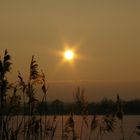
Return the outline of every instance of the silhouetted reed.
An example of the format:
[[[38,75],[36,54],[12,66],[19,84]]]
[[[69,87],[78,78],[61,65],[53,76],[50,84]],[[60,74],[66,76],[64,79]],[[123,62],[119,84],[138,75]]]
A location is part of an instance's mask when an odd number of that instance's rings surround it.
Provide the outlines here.
[[[123,114],[123,110],[122,103],[118,94],[117,95],[117,111],[116,116],[119,120],[120,122],[120,127],[122,138],[120,139],[124,140],[125,139],[124,136],[124,127],[123,124],[124,126],[123,121],[124,123],[123,117],[124,119]]]
[[[80,134],[80,138],[79,139],[81,140],[82,138],[83,131],[84,125],[85,124],[87,128],[88,126],[88,120],[87,119],[88,111],[87,107],[88,109],[88,103],[85,97],[84,93],[84,89],[81,90],[81,88],[79,86],[76,90],[76,92],[74,94],[75,99],[77,108],[77,112],[81,115],[82,115],[81,125]]]
[[[7,74],[11,69],[11,57],[5,49],[4,57],[0,59],[0,140],[17,140],[21,139],[30,140],[53,140],[55,137],[56,130],[58,127],[57,117],[55,116],[50,119],[46,114],[47,110],[47,98],[48,86],[46,82],[45,74],[39,70],[39,67],[33,55],[32,57],[29,69],[29,76],[26,82],[20,72],[18,74],[18,79],[15,83],[10,83],[7,78]],[[101,116],[96,116],[99,114],[94,114],[91,120],[88,117],[89,113],[88,108],[88,102],[86,98],[84,93],[85,91],[79,87],[75,90],[74,96],[76,108],[76,115],[80,115],[81,118],[79,127],[80,133],[78,134],[75,127],[76,125],[74,112],[71,110],[70,114],[65,122],[63,116],[63,103],[61,103],[56,99],[55,106],[57,106],[56,110],[58,111],[60,116],[60,109],[62,113],[61,115],[62,119],[62,127],[61,131],[62,135],[61,139],[64,140],[103,140],[105,134],[114,132],[116,128],[118,121],[119,121],[120,126],[121,140],[126,140],[124,133],[124,118],[123,105],[119,95],[117,93],[117,100],[116,104],[118,109],[113,113],[107,113]],[[130,135],[129,140],[132,140],[134,135],[140,135],[140,124],[139,122]],[[41,99],[40,100],[36,97],[38,88],[42,91]],[[40,108],[40,106],[45,103],[45,108],[43,109],[44,113]],[[85,130],[89,130],[89,134],[88,132],[87,135],[83,135]],[[45,115],[44,120],[42,115]],[[10,93],[7,91],[13,91]]]
[[[75,140],[79,138],[76,136],[75,127],[75,123],[73,118],[73,114],[70,114],[70,115],[67,120],[64,126],[64,135],[63,140]]]

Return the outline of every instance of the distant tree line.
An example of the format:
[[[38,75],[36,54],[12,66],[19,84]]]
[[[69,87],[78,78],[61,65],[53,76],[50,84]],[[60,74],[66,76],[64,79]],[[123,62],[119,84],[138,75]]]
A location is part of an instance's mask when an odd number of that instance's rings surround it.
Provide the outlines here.
[[[42,110],[43,108],[41,107],[42,112],[46,112],[48,114],[70,114],[70,112],[74,112],[73,113],[78,115],[82,115],[82,112],[78,104],[74,103],[65,103],[61,101],[57,100],[56,100],[52,102],[47,104],[48,108],[47,106],[48,110],[46,111]],[[114,101],[110,100],[106,98],[105,98],[99,102],[92,102],[88,103],[87,108],[88,114],[90,115],[94,115],[96,114],[101,115],[115,113],[117,109],[117,103]],[[123,113],[127,115],[140,115],[140,100],[132,100],[128,101],[122,101]],[[46,104],[45,102],[44,104]]]
[[[59,100],[55,100],[51,102],[43,102],[40,104],[36,110],[35,114],[42,115],[70,115],[68,114],[73,113],[76,115],[82,115],[82,112],[80,107],[77,103],[73,102],[69,103],[63,102]],[[92,102],[88,103],[87,108],[87,114],[90,115],[101,115],[115,113],[117,109],[117,104],[115,101],[105,98],[99,102]],[[122,101],[122,103],[123,111],[124,115],[140,115],[140,100],[130,100],[128,101]],[[28,115],[30,110],[28,107],[28,105],[22,106],[21,104],[19,111],[16,111],[15,114],[24,114]]]

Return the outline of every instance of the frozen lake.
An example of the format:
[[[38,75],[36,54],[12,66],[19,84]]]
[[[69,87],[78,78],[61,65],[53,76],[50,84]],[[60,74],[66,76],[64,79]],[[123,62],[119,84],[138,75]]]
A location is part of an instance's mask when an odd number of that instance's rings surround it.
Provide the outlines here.
[[[132,133],[136,127],[138,123],[140,120],[140,116],[124,116],[124,134],[125,140],[129,140],[129,138]],[[53,140],[62,140],[62,126],[64,126],[68,117],[69,116],[56,116],[56,120],[57,124],[56,132],[54,136]],[[104,135],[102,139],[103,140],[120,140],[121,136],[119,121],[117,120],[115,124],[115,128],[114,132],[106,133]],[[84,122],[82,134],[82,139],[80,140],[89,140],[90,126],[91,121],[93,117],[94,116],[88,116],[87,118],[89,126],[88,128],[85,124]],[[82,120],[81,116],[74,116],[73,119],[74,119],[75,129],[76,134],[79,138],[80,135],[81,129],[81,120]],[[11,121],[11,126],[12,128],[16,128],[20,122],[22,118],[22,116],[17,116],[19,117],[13,117]],[[47,122],[47,120],[50,120],[50,123],[53,119],[53,116],[42,116],[41,119],[43,126],[42,128],[45,127],[45,122]],[[96,130],[93,134],[92,132],[91,140],[96,140],[95,138],[97,137],[97,133]],[[132,139],[133,140],[140,140],[140,136],[139,136],[136,134],[135,133]],[[22,132],[19,139],[23,139],[23,134]],[[100,120],[102,116],[98,116],[96,117]],[[30,117],[25,117],[25,122],[28,118]],[[45,139],[44,135],[43,137],[39,139]]]

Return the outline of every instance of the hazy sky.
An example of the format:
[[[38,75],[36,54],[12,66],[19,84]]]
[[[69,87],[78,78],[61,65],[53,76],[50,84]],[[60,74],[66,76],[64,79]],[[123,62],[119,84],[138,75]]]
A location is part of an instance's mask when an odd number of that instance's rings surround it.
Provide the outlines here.
[[[29,69],[29,65],[31,57],[34,54],[40,66],[40,68],[44,70],[47,76],[48,80],[54,81],[73,80],[83,80],[90,81],[95,80],[100,81],[140,81],[140,0],[0,0],[0,52],[2,53],[6,47],[12,56],[13,68],[13,77],[16,75],[18,70],[22,72],[26,76]],[[75,65],[72,66],[67,63],[60,66],[61,58],[56,52],[63,51],[65,43],[71,46],[77,46],[77,54],[81,57],[75,61]]]

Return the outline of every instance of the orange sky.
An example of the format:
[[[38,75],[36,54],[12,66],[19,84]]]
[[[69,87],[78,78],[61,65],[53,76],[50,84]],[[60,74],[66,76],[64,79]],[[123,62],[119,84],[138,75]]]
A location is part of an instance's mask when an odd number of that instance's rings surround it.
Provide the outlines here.
[[[6,47],[11,55],[12,55],[13,69],[11,78],[14,79],[17,74],[17,71],[21,71],[27,78],[31,56],[34,54],[40,66],[45,72],[49,81],[57,81],[72,80],[76,81],[79,80],[92,81],[96,80],[108,82],[115,81],[136,82],[140,81],[140,0],[102,0],[98,1],[94,0],[5,0],[0,2],[0,52],[2,53]],[[74,66],[72,66],[67,63],[60,66],[62,58],[56,53],[64,50],[64,45],[65,43],[71,46],[74,46],[78,45],[77,50],[77,54],[81,57],[76,60]]]

